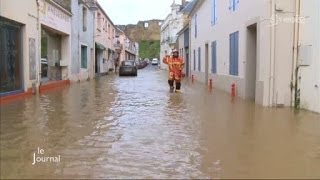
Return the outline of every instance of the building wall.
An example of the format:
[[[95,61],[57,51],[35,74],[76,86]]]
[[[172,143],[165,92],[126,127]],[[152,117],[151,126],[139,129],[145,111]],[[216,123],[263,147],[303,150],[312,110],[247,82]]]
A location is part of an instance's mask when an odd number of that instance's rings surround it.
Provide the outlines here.
[[[26,91],[32,87],[32,83],[36,83],[39,78],[39,69],[38,67],[40,63],[38,62],[39,56],[39,49],[37,48],[39,45],[38,39],[37,20],[37,6],[36,1],[32,1],[8,0],[5,1],[1,0],[0,5],[0,18],[4,17],[22,24],[22,48],[22,57],[23,79],[24,83],[23,84],[23,90]],[[29,58],[30,57],[29,50],[29,39],[31,38],[35,40],[35,52],[36,50],[35,60],[30,65]],[[35,72],[35,78],[30,78],[30,72],[34,74]],[[17,12],[17,4],[21,7]]]
[[[89,76],[91,79],[94,75],[94,58],[92,50],[94,47],[94,16],[93,12],[88,9],[84,4],[79,4],[79,0],[72,0],[71,5],[71,10],[73,15],[72,18],[72,55],[71,72],[72,74],[70,78],[73,81],[86,80]],[[87,69],[81,68],[81,45],[87,45],[87,59],[88,64]],[[86,25],[86,31],[83,30],[83,8],[87,8]]]
[[[300,97],[301,99],[301,108],[302,108],[317,112],[320,112],[320,33],[319,35],[320,29],[320,1],[316,0],[302,0],[301,13],[302,20],[301,24],[301,29],[300,40],[301,46],[306,46],[311,45],[312,52],[310,57],[306,57],[308,62],[309,66],[300,67],[300,73],[299,75],[301,78],[299,86],[301,91]]]
[[[211,25],[211,12],[211,0],[204,0],[203,4],[195,11],[191,15],[190,27],[191,45],[190,50],[191,74],[194,74],[196,79],[205,83],[205,44],[208,44],[208,57],[209,79],[213,78],[214,86],[225,91],[230,92],[232,83],[236,83],[237,95],[243,98],[247,97],[246,88],[246,73],[248,56],[250,51],[247,47],[248,30],[248,26],[255,24],[257,29],[256,73],[255,92],[255,100],[258,104],[269,105],[274,105],[279,104],[290,105],[291,95],[290,88],[292,60],[292,55],[290,52],[292,49],[293,24],[278,22],[276,26],[272,26],[272,19],[271,1],[265,1],[261,0],[253,1],[246,0],[240,1],[239,5],[236,11],[232,12],[229,9],[229,1],[217,1],[217,25]],[[229,40],[230,34],[239,31],[239,47],[238,70],[238,76],[229,75]],[[211,41],[217,41],[217,74],[210,74],[211,66]],[[281,6],[285,7],[285,11],[293,11],[294,4],[288,0],[281,0]],[[201,72],[198,71],[198,48],[201,47]],[[195,22],[193,18],[197,13],[197,30],[197,38],[195,38]],[[276,35],[276,39],[275,47],[272,46],[273,29]],[[196,70],[194,70],[193,64],[194,56],[193,51],[196,50]],[[275,59],[275,65],[271,64],[271,59]],[[278,14],[281,17],[288,13]],[[276,50],[273,57],[272,49]]]
[[[105,12],[101,9],[100,9],[96,12],[95,17],[95,33],[94,38],[95,36],[95,41],[101,44],[107,48],[103,53],[103,54],[100,60],[100,73],[104,73],[108,72],[111,67],[112,69],[113,63],[113,56],[109,56],[108,53],[108,49],[110,49],[114,51],[114,47],[113,44],[115,36],[115,28],[113,24],[109,19],[104,13]],[[103,62],[103,57],[106,61]],[[100,16],[97,15],[100,14]]]
[[[71,28],[71,18],[72,14],[54,3],[49,1],[39,0],[40,17],[41,29],[49,30],[55,34],[61,37],[60,46],[59,56],[61,55],[58,60],[61,68],[60,75],[62,80],[68,80],[71,76]],[[50,48],[48,43],[48,55],[50,55],[53,49]],[[48,63],[49,67],[50,65],[49,59],[53,57],[48,57]],[[49,80],[59,80],[53,78]],[[60,64],[61,62],[65,65]],[[41,44],[40,46],[39,48],[41,48]]]
[[[177,33],[183,28],[184,22],[184,17],[183,13],[179,11],[180,7],[180,5],[175,5],[171,7],[171,12],[164,21],[161,27],[161,33],[160,44],[161,42],[160,49],[160,59],[164,59],[162,58],[165,57],[165,53],[166,51],[168,55],[170,55],[173,47],[178,48],[176,44],[178,40],[178,38]],[[160,68],[163,69],[167,69],[167,65],[165,65],[161,60],[160,63]]]

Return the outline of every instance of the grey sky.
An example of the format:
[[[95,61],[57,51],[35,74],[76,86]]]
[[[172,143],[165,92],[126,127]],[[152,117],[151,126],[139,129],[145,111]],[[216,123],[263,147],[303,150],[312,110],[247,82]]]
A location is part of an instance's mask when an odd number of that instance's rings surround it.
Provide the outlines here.
[[[113,23],[118,25],[135,24],[139,21],[155,19],[165,19],[170,12],[170,6],[174,0],[98,0],[99,3],[111,19]],[[176,3],[180,3],[182,0],[176,0]]]

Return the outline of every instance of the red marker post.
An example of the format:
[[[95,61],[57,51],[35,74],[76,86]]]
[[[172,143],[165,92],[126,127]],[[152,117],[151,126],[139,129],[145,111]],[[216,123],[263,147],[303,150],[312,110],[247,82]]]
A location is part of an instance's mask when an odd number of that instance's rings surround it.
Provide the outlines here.
[[[236,87],[235,83],[232,83],[231,88],[231,97],[235,97],[236,95]]]
[[[211,78],[209,81],[209,88],[211,92],[213,88],[213,82]]]

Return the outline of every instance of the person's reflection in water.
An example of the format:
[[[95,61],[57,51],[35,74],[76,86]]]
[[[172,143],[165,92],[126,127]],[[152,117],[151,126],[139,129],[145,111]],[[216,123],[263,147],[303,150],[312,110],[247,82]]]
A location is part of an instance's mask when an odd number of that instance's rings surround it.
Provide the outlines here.
[[[171,118],[177,119],[177,118],[181,119],[186,107],[185,101],[184,100],[184,96],[183,98],[182,94],[170,94],[166,107],[167,113],[167,115]]]

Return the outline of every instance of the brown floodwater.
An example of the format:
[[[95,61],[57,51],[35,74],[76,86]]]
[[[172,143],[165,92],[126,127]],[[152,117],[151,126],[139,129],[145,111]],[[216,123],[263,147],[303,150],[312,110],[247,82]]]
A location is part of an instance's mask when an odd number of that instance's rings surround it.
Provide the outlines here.
[[[138,77],[120,77],[113,75],[103,76],[94,80],[73,84],[70,87],[17,101],[1,106],[1,166],[0,173],[2,178],[123,178],[310,178],[320,178],[320,115],[305,111],[295,111],[289,108],[274,109],[261,107],[240,99],[231,100],[229,94],[215,90],[211,93],[202,85],[197,83],[193,84],[188,80],[184,80],[181,94],[170,93],[167,84],[166,73],[153,66],[139,71]],[[43,163],[40,157],[53,157]],[[54,156],[58,162],[53,162]]]

